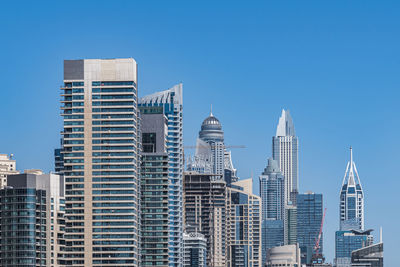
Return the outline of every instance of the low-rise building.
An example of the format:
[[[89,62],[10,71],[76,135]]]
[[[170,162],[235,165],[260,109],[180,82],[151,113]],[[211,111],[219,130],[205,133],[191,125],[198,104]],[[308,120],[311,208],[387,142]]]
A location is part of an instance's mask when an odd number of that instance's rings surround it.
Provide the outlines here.
[[[298,244],[291,244],[293,245],[288,245],[276,247],[267,250],[267,258],[266,267],[279,267],[283,266],[288,267],[300,267],[300,261],[301,263],[300,254],[300,249]]]

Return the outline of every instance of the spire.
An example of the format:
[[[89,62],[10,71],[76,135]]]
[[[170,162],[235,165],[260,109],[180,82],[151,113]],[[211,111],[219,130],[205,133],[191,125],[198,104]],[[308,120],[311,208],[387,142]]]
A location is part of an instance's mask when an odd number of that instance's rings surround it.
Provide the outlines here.
[[[289,111],[283,109],[282,112],[280,119],[279,117],[279,122],[277,127],[276,136],[295,136],[295,131],[293,122]]]
[[[212,110],[212,105],[211,103],[210,112],[210,117],[214,116],[213,115]]]
[[[353,157],[352,146],[350,146],[350,169],[352,173],[353,170]]]

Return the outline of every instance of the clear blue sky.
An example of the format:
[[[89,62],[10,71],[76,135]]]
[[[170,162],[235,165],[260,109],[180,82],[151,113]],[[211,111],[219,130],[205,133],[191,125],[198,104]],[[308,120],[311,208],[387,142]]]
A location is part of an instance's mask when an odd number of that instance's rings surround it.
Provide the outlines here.
[[[400,3],[396,1],[286,1],[240,2],[204,1],[194,2],[148,1],[142,3],[130,1],[57,1],[39,2],[3,1],[0,10],[0,121],[0,153],[15,153],[18,169],[37,168],[52,170],[54,148],[58,146],[62,124],[59,114],[59,104],[64,59],[132,57],[138,61],[140,95],[167,88],[179,82],[184,83],[184,139],[186,145],[194,145],[202,120],[209,114],[209,107],[212,103],[214,114],[222,121],[227,145],[246,145],[246,149],[233,150],[233,159],[242,179],[254,174],[258,184],[258,177],[271,153],[271,143],[282,107],[291,111],[300,141],[300,191],[323,192],[327,214],[324,235],[325,254],[330,262],[334,255],[334,232],[338,227],[338,196],[347,161],[349,145],[353,146],[355,159],[365,192],[366,214],[366,227],[377,229],[383,225],[386,267],[398,266],[397,251],[400,232],[397,223],[400,219],[398,211],[400,182],[399,178],[400,122],[399,116],[400,82]]]

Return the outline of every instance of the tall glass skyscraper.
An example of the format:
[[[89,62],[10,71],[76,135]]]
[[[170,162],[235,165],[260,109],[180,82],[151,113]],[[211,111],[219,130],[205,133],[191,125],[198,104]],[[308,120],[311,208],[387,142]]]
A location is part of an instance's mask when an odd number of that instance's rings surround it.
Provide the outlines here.
[[[183,205],[183,201],[182,197],[183,191],[183,94],[183,88],[181,83],[167,90],[142,97],[139,101],[139,106],[144,107],[163,107],[164,113],[167,119],[168,134],[167,135],[168,170],[169,175],[168,196],[168,219],[169,223],[168,227],[169,239],[168,243],[169,251],[169,266],[182,266],[183,262]]]
[[[140,173],[141,199],[141,236],[140,240],[141,252],[141,266],[169,266],[169,238],[168,229],[169,223],[168,194],[169,178],[168,165],[167,140],[167,121],[162,107],[140,107],[140,127],[142,151],[141,152],[141,169]]]
[[[284,177],[280,171],[279,166],[277,161],[270,158],[268,160],[268,165],[260,177],[260,193],[262,201],[262,220],[270,219],[284,220],[285,196],[284,189],[285,184]]]
[[[352,149],[350,146],[350,160],[347,165],[345,175],[343,179],[340,195],[340,230],[349,230],[353,229],[360,230],[364,230],[364,196],[363,191],[360,180],[355,163],[354,164],[353,157]]]
[[[301,252],[302,264],[310,264],[312,256],[316,252],[314,249],[319,233],[321,225],[323,214],[323,198],[322,194],[315,194],[310,192],[305,194],[298,194],[297,199],[297,241],[299,244]],[[323,252],[323,235],[321,235],[321,239],[319,245],[319,252],[321,256]]]
[[[285,181],[284,177],[281,173],[279,167],[278,162],[269,157],[268,161],[268,165],[260,177],[260,192],[262,203],[262,262],[264,266],[266,262],[267,249],[284,244],[284,224],[285,202]]]
[[[298,192],[298,139],[295,133],[294,125],[289,111],[282,110],[282,114],[277,127],[276,136],[273,137],[272,151],[273,159],[278,161],[280,170],[285,178],[285,191],[286,205],[290,201],[295,202],[291,197],[293,192]]]
[[[66,189],[66,253],[67,265],[80,266],[139,266],[139,199],[140,189],[138,179],[138,166],[139,156],[137,142],[138,129],[137,124],[137,64],[133,58],[124,59],[100,59],[64,60],[64,84],[62,88],[61,112],[64,119],[63,142],[62,151]]]

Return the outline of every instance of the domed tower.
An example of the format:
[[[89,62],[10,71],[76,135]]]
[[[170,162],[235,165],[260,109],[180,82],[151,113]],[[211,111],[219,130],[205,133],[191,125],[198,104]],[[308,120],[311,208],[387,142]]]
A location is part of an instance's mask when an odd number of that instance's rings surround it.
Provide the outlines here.
[[[224,133],[222,129],[222,126],[219,120],[213,115],[211,110],[209,117],[206,118],[203,122],[201,126],[201,129],[199,133],[199,138],[208,143],[220,142],[224,142]]]
[[[197,158],[209,159],[211,165],[211,169],[212,173],[216,174],[220,174],[224,175],[225,146],[224,145],[224,135],[220,121],[213,115],[211,110],[209,115],[202,123],[197,144],[196,154]]]

